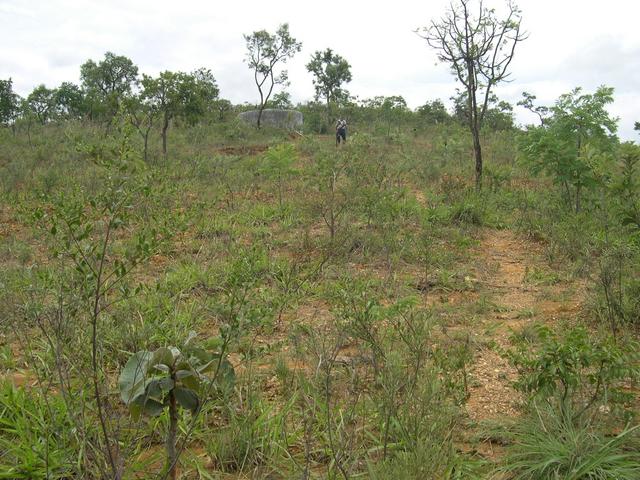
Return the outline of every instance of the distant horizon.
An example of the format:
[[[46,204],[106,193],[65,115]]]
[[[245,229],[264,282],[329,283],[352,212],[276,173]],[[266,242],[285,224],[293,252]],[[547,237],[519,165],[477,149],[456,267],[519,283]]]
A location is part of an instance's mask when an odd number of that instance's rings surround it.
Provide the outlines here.
[[[459,86],[445,64],[437,63],[435,53],[414,31],[441,17],[449,2],[444,0],[428,2],[400,1],[391,10],[382,2],[369,2],[366,9],[349,2],[339,7],[340,14],[321,8],[309,15],[308,8],[292,0],[271,2],[269,11],[260,2],[250,1],[216,7],[206,2],[192,2],[189,10],[170,2],[141,2],[131,5],[122,0],[101,3],[93,0],[62,0],[23,2],[16,0],[0,0],[3,43],[12,47],[0,51],[0,79],[13,78],[15,92],[25,97],[40,83],[54,89],[66,80],[79,84],[80,65],[90,59],[97,61],[108,51],[127,56],[138,66],[140,73],[155,75],[164,70],[190,71],[200,67],[210,68],[220,88],[220,96],[238,105],[257,103],[257,90],[246,64],[243,34],[262,29],[274,31],[280,23],[289,23],[292,36],[303,43],[303,50],[286,64],[291,83],[287,89],[294,104],[313,100],[312,75],[304,68],[313,51],[331,48],[350,63],[354,81],[345,86],[351,94],[363,99],[378,96],[402,95],[412,111],[429,101],[440,99],[450,111],[452,97]],[[522,11],[523,25],[531,36],[517,48],[511,71],[513,81],[499,86],[495,91],[499,98],[514,105],[514,120],[521,125],[535,123],[536,118],[516,104],[523,90],[536,95],[540,104],[551,106],[559,95],[578,87],[592,93],[600,85],[613,86],[615,101],[608,110],[619,119],[617,133],[621,140],[640,141],[640,136],[633,128],[640,114],[640,31],[635,25],[640,15],[640,5],[623,0],[611,0],[605,11],[594,1],[569,0],[562,2],[524,0],[517,2]],[[485,1],[485,5],[500,10],[503,1]]]

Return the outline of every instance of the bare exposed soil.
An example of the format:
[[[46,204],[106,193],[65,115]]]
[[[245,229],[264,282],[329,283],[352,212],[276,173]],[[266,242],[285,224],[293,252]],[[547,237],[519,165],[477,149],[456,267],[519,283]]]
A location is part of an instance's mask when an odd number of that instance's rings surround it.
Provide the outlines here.
[[[581,307],[581,286],[571,283],[551,285],[536,285],[527,280],[527,272],[546,266],[541,258],[542,248],[539,244],[519,237],[510,230],[487,230],[484,235],[477,250],[479,276],[478,280],[489,293],[494,306],[473,329],[474,336],[478,339],[480,347],[477,352],[470,372],[473,379],[467,409],[470,418],[475,421],[511,417],[518,414],[518,404],[521,398],[511,386],[516,377],[516,370],[497,352],[510,346],[509,337],[534,323],[546,323],[577,315]],[[550,298],[554,293],[568,291],[568,300],[556,301]]]

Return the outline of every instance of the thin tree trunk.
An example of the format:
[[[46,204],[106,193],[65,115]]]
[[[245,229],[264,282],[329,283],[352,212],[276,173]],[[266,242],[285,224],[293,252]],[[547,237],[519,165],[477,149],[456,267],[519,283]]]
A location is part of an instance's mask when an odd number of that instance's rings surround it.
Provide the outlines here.
[[[476,191],[479,192],[482,186],[482,165],[483,167],[480,137],[480,133],[478,113],[478,108],[476,94],[477,87],[475,65],[468,59],[467,64],[468,84],[467,84],[469,124],[473,139],[473,144],[475,163],[475,183]]]
[[[257,123],[257,128],[260,129],[261,127],[261,119],[264,108],[265,108],[264,104],[261,103],[258,114]]]
[[[330,96],[331,95],[327,94],[327,129],[328,133],[330,131],[330,127],[332,123],[331,120],[330,101]]]
[[[176,398],[172,389],[169,393],[169,427],[167,435],[166,443],[167,459],[169,471],[168,472],[168,477],[172,480],[176,480],[177,476],[177,457],[176,444],[177,432],[178,416]]]
[[[474,151],[475,163],[475,181],[476,191],[480,193],[482,186],[482,174],[483,164],[479,130],[478,130],[477,126],[472,130],[473,138]]]
[[[169,125],[169,119],[167,115],[165,115],[161,134],[162,136],[163,155],[166,159],[167,155],[167,132]]]
[[[106,254],[110,239],[111,227],[111,220],[109,220],[102,248],[96,280],[96,286],[93,301],[93,308],[91,318],[91,327],[92,331],[91,344],[91,354],[92,378],[94,390],[94,398],[96,405],[107,456],[114,480],[118,480],[122,478],[122,474],[118,465],[117,453],[112,450],[112,442],[102,400],[102,396],[100,391],[98,351],[98,325],[100,310],[99,306],[103,293],[101,288],[102,284],[102,276],[106,258]],[[118,445],[116,440],[114,447],[117,450]]]
[[[146,164],[148,161],[148,139],[150,131],[151,130],[147,130],[144,135],[144,160]]]

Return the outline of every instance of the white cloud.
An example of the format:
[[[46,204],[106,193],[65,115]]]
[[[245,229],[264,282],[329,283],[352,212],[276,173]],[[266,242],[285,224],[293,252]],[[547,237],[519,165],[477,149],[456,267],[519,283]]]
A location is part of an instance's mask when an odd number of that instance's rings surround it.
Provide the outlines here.
[[[190,70],[203,66],[212,69],[224,96],[235,102],[255,102],[257,95],[251,74],[243,61],[245,50],[242,34],[261,29],[275,30],[280,23],[288,22],[293,36],[303,42],[303,50],[287,66],[291,82],[289,90],[294,100],[306,100],[313,96],[311,77],[304,67],[313,51],[331,47],[351,63],[353,78],[348,90],[362,98],[378,95],[403,95],[413,108],[435,98],[448,99],[457,87],[446,65],[436,65],[435,53],[413,31],[442,16],[449,0],[411,0],[319,3],[294,0],[215,2],[211,1],[127,0],[0,0],[0,39],[4,47],[0,52],[0,78],[13,77],[17,91],[24,95],[41,82],[53,87],[63,81],[79,81],[79,65],[90,58],[99,60],[107,50],[129,56],[145,73],[156,74],[162,70]],[[640,30],[636,27],[640,13],[640,3],[632,0],[609,0],[606,4],[593,0],[520,0],[525,26],[531,37],[519,46],[512,67],[514,81],[499,88],[499,95],[515,103],[524,89],[536,94],[542,103],[550,104],[560,94],[580,85],[589,91],[604,83],[616,88],[616,103],[610,110],[621,117],[621,136],[636,139],[633,122],[640,119]],[[484,0],[487,5],[500,7],[502,0]],[[527,118],[517,109],[520,122]]]

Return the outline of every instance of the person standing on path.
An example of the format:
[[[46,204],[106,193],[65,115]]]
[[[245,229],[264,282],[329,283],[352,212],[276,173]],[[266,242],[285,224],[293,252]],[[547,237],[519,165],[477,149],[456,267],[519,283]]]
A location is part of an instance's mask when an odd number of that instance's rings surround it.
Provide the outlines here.
[[[336,124],[336,146],[338,146],[341,142],[344,143],[346,142],[346,132],[347,124],[345,120],[343,119],[338,119],[337,123]]]

